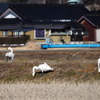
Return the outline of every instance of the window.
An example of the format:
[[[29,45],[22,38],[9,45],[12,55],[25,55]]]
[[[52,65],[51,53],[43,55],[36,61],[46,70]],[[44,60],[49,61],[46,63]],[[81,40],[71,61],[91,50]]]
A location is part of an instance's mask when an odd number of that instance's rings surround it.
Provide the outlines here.
[[[14,36],[17,37],[19,37],[23,35],[24,33],[25,32],[20,32],[16,31],[15,33],[14,31]]]
[[[43,29],[39,29],[35,30],[35,38],[42,39],[46,38],[45,37],[45,30]]]
[[[3,31],[2,35],[5,37],[8,36],[8,31]]]

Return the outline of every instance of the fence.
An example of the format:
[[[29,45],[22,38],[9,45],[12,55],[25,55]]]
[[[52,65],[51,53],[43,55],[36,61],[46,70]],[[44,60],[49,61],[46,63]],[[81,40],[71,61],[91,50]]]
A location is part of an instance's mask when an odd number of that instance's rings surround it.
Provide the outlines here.
[[[7,45],[12,44],[24,44],[29,40],[29,36],[27,35],[20,37],[0,37],[0,45],[5,44],[9,44]]]

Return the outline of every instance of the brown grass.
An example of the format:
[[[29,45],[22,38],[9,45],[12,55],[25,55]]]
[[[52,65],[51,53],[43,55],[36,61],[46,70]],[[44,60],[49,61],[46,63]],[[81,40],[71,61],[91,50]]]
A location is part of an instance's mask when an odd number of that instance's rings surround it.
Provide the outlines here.
[[[69,59],[64,58],[53,57],[55,56],[51,53],[50,55],[47,51],[47,53],[31,52],[29,54],[25,52],[16,52],[16,57],[14,62],[12,63],[8,63],[3,60],[0,61],[0,81],[6,82],[8,83],[12,81],[12,82],[19,81],[33,81],[34,83],[47,82],[54,80],[61,80],[70,81],[68,80],[80,81],[95,80],[95,79],[99,80],[100,78],[99,73],[97,71],[97,62],[96,60],[92,60],[84,59],[84,61],[82,61],[83,57],[82,60],[80,57],[80,60],[73,57],[73,61],[70,57]],[[32,74],[32,67],[34,66],[38,66],[38,65],[43,63],[46,62],[53,68],[54,68],[54,71],[45,73],[42,75],[43,74],[39,71],[36,71],[36,75],[33,79]],[[24,55],[22,56],[20,58],[20,55]],[[61,57],[60,52],[59,53],[60,56]],[[49,54],[49,56],[46,55]],[[64,56],[66,55],[61,55]],[[35,55],[32,55],[33,54]]]
[[[41,46],[33,41],[28,41],[24,46],[18,47],[12,47],[14,51],[15,50],[40,50],[41,48]],[[8,48],[6,47],[1,47],[0,50],[6,50]]]
[[[100,56],[100,54],[99,50],[79,51],[75,50],[69,51],[55,51],[57,50],[51,51],[45,50],[43,51],[14,51],[15,55],[15,60],[13,63],[9,63],[5,62],[4,57],[5,52],[4,51],[0,52],[0,100],[33,100],[35,97],[35,100],[67,100],[65,99],[72,100],[99,100],[100,96],[99,89],[100,91],[100,85],[99,87],[100,81],[100,75],[97,71],[97,60]],[[43,74],[39,71],[37,71],[36,75],[33,79],[32,74],[32,67],[40,64],[45,62],[47,62],[50,66],[54,68],[54,72],[48,72]]]
[[[5,84],[0,84],[0,100],[34,100],[32,99],[39,100],[67,100],[65,99],[70,100],[99,100],[100,98],[100,82],[98,81],[90,83],[92,82],[82,82],[78,83],[70,82],[62,82],[52,81],[51,83],[37,84],[36,84],[29,82],[25,82]]]

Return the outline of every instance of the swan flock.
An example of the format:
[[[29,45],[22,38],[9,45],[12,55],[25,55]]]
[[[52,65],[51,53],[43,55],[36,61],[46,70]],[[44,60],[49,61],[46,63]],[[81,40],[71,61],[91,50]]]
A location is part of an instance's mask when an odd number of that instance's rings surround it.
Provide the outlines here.
[[[32,75],[34,78],[35,74],[35,70],[39,70],[43,72],[41,73],[48,71],[52,71],[54,69],[52,68],[45,62],[44,64],[40,64],[39,66],[34,66],[32,69]]]

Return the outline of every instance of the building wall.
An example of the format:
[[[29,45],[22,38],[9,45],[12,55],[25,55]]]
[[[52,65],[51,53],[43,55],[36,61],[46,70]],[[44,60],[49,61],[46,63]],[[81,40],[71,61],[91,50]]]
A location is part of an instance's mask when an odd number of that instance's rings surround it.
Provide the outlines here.
[[[100,42],[100,28],[98,29],[96,29],[96,42]]]
[[[88,34],[87,38],[84,37],[83,39],[85,39],[82,41],[96,41],[96,37],[95,36],[96,32],[94,27],[85,20],[84,19],[81,23],[85,28],[88,32],[89,36]]]
[[[34,39],[35,30],[34,32],[34,30],[32,31],[25,32],[27,33],[25,34],[30,36],[30,40],[37,42],[42,42],[40,43],[45,42],[45,39]],[[55,43],[58,42],[56,43],[60,42],[60,39],[61,35],[52,35],[51,34],[50,32],[50,30],[46,30],[45,35],[46,33],[46,37],[48,37],[49,34]],[[63,37],[62,35],[63,39],[67,42],[70,42],[70,36],[63,35]]]
[[[60,37],[64,37],[62,38],[66,41],[64,42],[70,42],[70,36],[63,35],[51,35],[51,34],[51,31],[50,30],[46,30],[45,35],[46,33],[46,37],[48,37],[48,35],[50,35],[52,36],[51,37],[55,43],[60,43]],[[33,31],[27,31],[25,34],[30,36],[30,40],[35,42],[44,43],[45,43],[45,39],[47,38],[41,39],[35,39],[34,35],[35,37],[34,33],[35,35],[35,30],[31,30]],[[8,31],[9,38],[11,34],[12,36],[12,32],[10,31]],[[1,34],[4,32],[0,31],[0,37],[4,36]]]
[[[2,37],[2,31],[0,31],[0,37]]]
[[[26,32],[27,33],[25,34],[30,36],[30,40],[34,40],[34,30]]]
[[[12,35],[12,32],[10,31],[8,31],[8,35]]]
[[[4,37],[3,32],[4,31],[0,31],[0,37]],[[11,31],[7,31],[8,36],[12,35],[12,32]]]
[[[35,34],[35,30],[30,31],[26,32],[27,33],[25,34],[30,36],[30,40],[36,42],[45,42],[45,39],[35,39],[35,35],[33,34]]]
[[[52,35],[51,37],[55,43],[59,43],[60,41],[60,37],[62,37],[63,38],[65,42],[70,42],[70,36],[62,35],[64,36],[59,35],[55,36],[57,35]]]

